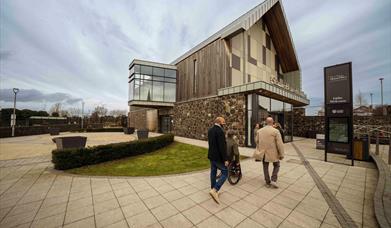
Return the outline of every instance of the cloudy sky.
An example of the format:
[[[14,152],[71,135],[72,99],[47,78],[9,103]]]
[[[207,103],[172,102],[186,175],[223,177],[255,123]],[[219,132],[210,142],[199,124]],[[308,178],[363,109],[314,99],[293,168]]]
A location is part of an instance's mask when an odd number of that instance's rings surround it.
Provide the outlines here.
[[[81,100],[86,101],[86,111],[98,104],[103,104],[110,109],[127,109],[128,85],[127,86],[128,66],[133,58],[169,63],[189,49],[261,2],[261,0],[148,0],[100,1],[86,0],[44,0],[38,1],[10,0],[0,0],[0,107],[12,107],[12,88],[17,87],[21,89],[18,95],[18,108],[47,109],[55,102],[62,102],[66,107],[81,106]],[[351,0],[282,0],[302,70],[303,91],[311,98],[311,106],[320,106],[323,99],[323,67],[349,61],[353,61],[354,93],[362,92],[369,102],[370,98],[369,93],[373,93],[373,103],[380,104],[380,83],[378,78],[384,77],[384,103],[391,103],[391,0],[367,0],[363,1]]]

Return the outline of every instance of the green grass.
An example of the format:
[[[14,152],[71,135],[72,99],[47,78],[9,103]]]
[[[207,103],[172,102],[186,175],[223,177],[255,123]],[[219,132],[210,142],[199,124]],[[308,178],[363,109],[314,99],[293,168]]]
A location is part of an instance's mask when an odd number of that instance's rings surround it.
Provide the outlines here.
[[[206,169],[210,166],[209,160],[207,158],[207,150],[208,149],[196,146],[177,142],[174,142],[168,146],[153,152],[133,157],[83,167],[68,170],[65,172],[76,174],[87,175],[110,176],[152,176],[172,174],[182,173]]]

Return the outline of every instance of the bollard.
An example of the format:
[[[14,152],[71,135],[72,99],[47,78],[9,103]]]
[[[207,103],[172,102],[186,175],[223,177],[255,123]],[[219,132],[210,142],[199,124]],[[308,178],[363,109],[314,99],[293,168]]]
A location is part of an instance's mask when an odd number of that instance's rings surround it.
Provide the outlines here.
[[[377,132],[376,139],[376,149],[375,154],[378,155],[379,155],[379,132]]]

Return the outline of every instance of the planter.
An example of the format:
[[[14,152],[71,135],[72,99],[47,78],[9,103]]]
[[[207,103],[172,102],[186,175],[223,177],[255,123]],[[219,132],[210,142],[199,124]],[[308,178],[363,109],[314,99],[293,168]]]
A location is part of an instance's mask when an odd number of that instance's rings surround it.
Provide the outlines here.
[[[148,138],[149,130],[147,129],[139,129],[141,130],[137,130],[137,135],[139,140],[142,139],[146,139]]]
[[[60,150],[72,148],[84,148],[86,144],[87,138],[88,137],[80,136],[71,136],[69,137],[58,137],[51,139],[56,143],[58,151],[59,150]]]
[[[133,127],[124,127],[123,130],[125,134],[133,134],[135,130]]]
[[[52,135],[59,135],[60,133],[60,129],[58,128],[49,128],[48,131],[49,129],[49,134]]]

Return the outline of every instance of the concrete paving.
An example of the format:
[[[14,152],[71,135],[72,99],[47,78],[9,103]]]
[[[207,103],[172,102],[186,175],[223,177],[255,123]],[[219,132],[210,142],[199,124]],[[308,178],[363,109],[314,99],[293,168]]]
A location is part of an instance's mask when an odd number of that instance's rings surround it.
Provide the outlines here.
[[[290,143],[286,143],[285,147],[287,155],[282,163],[278,182],[280,189],[265,188],[261,164],[248,158],[242,161],[243,179],[234,187],[227,182],[223,187],[220,196],[222,204],[218,205],[209,197],[209,170],[187,174],[167,176],[138,178],[96,177],[67,175],[59,172],[53,172],[49,154],[42,155],[38,153],[30,158],[8,160],[1,158],[0,169],[0,227],[215,227],[339,227],[341,226]],[[377,181],[377,171],[374,165],[363,163],[353,167],[342,164],[323,162],[321,158],[323,153],[315,149],[315,140],[299,139],[295,143],[301,150],[316,172],[326,184],[359,227],[377,227],[373,209],[373,195]],[[207,146],[206,142],[202,141],[176,137],[177,141],[203,146]],[[249,148],[240,148],[241,154],[251,156],[253,150]],[[14,151],[4,151],[5,157],[9,158]],[[17,137],[20,142],[29,137]]]
[[[51,136],[47,134],[28,136],[9,138],[0,138],[0,160],[4,160],[25,158],[32,157],[43,156],[51,154],[51,151],[56,148],[56,144],[52,142],[52,138],[66,136],[87,136],[87,146],[103,145],[104,144],[122,142],[136,139],[134,135],[126,135],[121,132],[110,132],[88,133],[79,133],[63,132],[59,135],[55,136]]]

